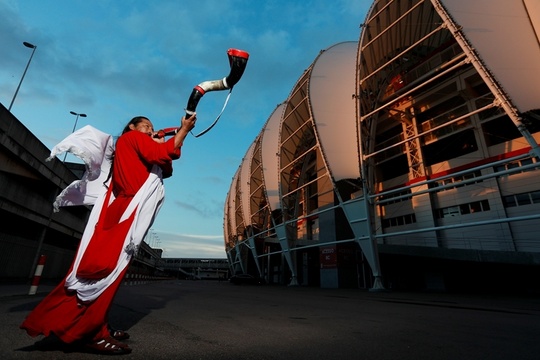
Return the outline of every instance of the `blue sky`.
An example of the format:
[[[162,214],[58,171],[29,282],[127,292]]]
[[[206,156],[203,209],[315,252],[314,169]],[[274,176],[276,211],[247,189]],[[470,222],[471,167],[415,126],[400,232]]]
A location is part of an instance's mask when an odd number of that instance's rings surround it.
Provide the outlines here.
[[[0,60],[0,102],[8,108],[32,51],[22,45],[23,40],[38,46],[12,108],[12,113],[50,149],[72,131],[76,119],[69,111],[88,114],[86,118],[79,117],[77,128],[88,124],[116,136],[133,116],[144,115],[151,119],[156,129],[178,125],[193,87],[203,81],[224,78],[229,71],[226,49],[235,48],[247,51],[250,55],[245,73],[234,89],[226,110],[213,130],[199,138],[188,137],[183,148],[182,158],[174,163],[174,177],[165,180],[166,201],[152,228],[150,244],[164,249],[164,257],[190,257],[225,258],[223,235],[223,216],[224,202],[233,177],[249,146],[277,105],[284,101],[303,72],[316,58],[320,51],[342,41],[357,41],[371,0],[298,1],[226,0],[151,0],[58,0],[51,2],[39,0],[0,0],[0,47],[3,51]],[[209,92],[199,101],[196,133],[203,130],[219,113],[228,92]],[[66,161],[74,161],[70,154]]]

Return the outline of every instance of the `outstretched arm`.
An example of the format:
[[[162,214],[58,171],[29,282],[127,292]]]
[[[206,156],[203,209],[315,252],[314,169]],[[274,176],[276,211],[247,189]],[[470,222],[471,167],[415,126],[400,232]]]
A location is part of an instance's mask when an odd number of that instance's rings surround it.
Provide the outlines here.
[[[186,137],[189,133],[195,126],[196,118],[196,113],[195,113],[188,118],[184,116],[181,121],[181,127],[175,135],[174,138],[174,148],[177,149],[181,147]]]

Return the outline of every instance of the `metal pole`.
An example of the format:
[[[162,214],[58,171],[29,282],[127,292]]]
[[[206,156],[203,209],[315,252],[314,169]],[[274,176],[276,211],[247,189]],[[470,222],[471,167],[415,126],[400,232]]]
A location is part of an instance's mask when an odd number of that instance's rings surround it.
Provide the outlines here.
[[[71,133],[74,133],[78,122],[79,116],[82,117],[87,117],[87,115],[83,113],[77,113],[73,111],[70,111],[70,114],[75,115],[76,115],[76,119]],[[63,161],[65,162],[67,155],[67,151],[64,156]]]
[[[17,88],[15,93],[9,106],[8,110],[11,111],[11,109],[17,95],[26,73],[27,71],[37,46],[34,45],[27,42],[23,42],[23,46],[24,45],[29,48],[32,48],[33,50],[30,57]]]

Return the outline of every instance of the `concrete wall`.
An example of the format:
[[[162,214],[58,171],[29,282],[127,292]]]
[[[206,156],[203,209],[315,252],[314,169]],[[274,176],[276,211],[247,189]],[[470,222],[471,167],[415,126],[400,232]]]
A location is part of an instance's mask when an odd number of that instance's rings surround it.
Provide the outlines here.
[[[23,279],[31,275],[41,254],[48,256],[42,278],[62,278],[70,264],[85,226],[89,211],[88,207],[76,207],[63,209],[57,213],[52,212],[52,203],[59,191],[77,178],[67,165],[56,158],[49,162],[45,161],[51,151],[42,143],[16,118],[2,105],[0,105],[0,215],[2,222],[0,229],[0,280]]]

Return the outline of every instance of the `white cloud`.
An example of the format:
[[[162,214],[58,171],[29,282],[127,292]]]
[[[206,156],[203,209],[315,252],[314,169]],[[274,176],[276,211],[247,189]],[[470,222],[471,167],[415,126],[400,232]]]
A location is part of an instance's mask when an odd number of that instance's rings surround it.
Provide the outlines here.
[[[223,236],[221,235],[200,235],[173,233],[156,230],[155,234],[159,237],[159,241],[153,241],[158,243],[156,244],[150,244],[157,248],[162,248],[164,251],[163,257],[170,258],[226,258]]]

